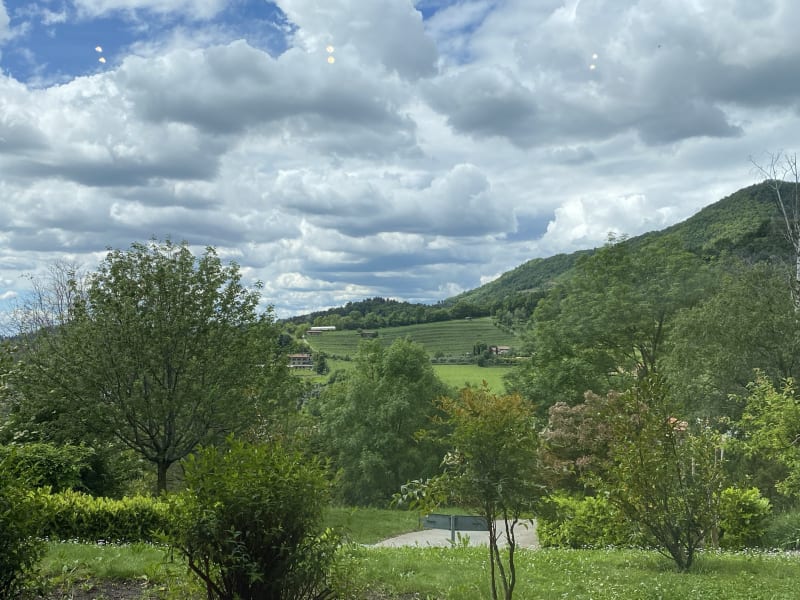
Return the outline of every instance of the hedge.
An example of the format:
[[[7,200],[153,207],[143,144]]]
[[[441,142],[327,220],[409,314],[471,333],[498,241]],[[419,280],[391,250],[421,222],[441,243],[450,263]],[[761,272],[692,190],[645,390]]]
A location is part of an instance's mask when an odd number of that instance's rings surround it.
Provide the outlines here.
[[[36,497],[43,521],[43,535],[50,539],[63,541],[72,540],[91,543],[102,542],[158,542],[157,532],[167,530],[170,522],[170,515],[167,503],[159,499],[142,496],[127,497],[119,500],[92,496],[69,490],[58,493],[50,493],[46,490],[40,490]]]

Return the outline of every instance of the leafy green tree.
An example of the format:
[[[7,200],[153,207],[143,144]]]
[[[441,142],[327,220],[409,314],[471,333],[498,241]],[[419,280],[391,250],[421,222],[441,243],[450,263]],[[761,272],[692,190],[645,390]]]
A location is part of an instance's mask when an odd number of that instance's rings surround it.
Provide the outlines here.
[[[69,416],[74,407],[73,427],[108,432],[157,468],[157,490],[165,491],[169,467],[201,445],[215,442],[229,433],[246,430],[287,403],[291,387],[285,358],[280,353],[271,310],[258,314],[260,294],[243,286],[238,265],[224,265],[212,247],[196,258],[186,243],[176,244],[168,241],[134,245],[127,251],[111,250],[89,279],[83,294],[74,294],[67,316],[57,327],[41,329],[27,336],[20,378],[15,383],[25,402]]]
[[[519,392],[536,403],[539,416],[544,417],[548,407],[556,402],[579,403],[587,390],[604,393],[612,389],[625,389],[638,379],[658,372],[666,339],[673,317],[681,308],[693,305],[702,292],[703,268],[696,256],[687,251],[674,238],[666,238],[659,244],[640,251],[624,238],[620,240],[612,237],[607,245],[592,255],[579,258],[571,277],[553,288],[537,305],[526,339],[526,349],[533,357],[509,377],[507,389]]]
[[[394,341],[390,347],[384,348],[379,340],[362,341],[350,375],[328,386],[311,405],[311,411],[319,417],[320,445],[341,471],[340,490],[343,500],[350,504],[365,505],[387,502],[403,482],[421,475],[431,475],[436,471],[441,453],[439,446],[428,440],[417,440],[416,433],[429,425],[435,411],[434,400],[447,392],[446,386],[436,377],[424,347],[402,337]]]
[[[530,405],[518,395],[495,395],[485,385],[479,388],[463,388],[457,398],[444,397],[439,401],[449,433],[444,437],[450,450],[443,461],[444,473],[426,481],[418,479],[404,486],[395,500],[408,502],[415,509],[430,510],[442,502],[474,510],[487,521],[489,529],[489,544],[491,597],[495,600],[500,596],[507,600],[512,598],[516,583],[516,530],[526,516],[536,511],[546,491],[543,481],[543,471],[539,456],[539,438],[534,415]],[[505,553],[500,548],[501,537],[506,541]]]
[[[781,379],[800,375],[800,325],[794,312],[792,298],[787,289],[790,273],[785,267],[762,263],[752,265],[740,263],[726,270],[720,278],[716,291],[704,301],[676,316],[664,367],[672,390],[690,413],[700,416],[724,416],[737,419],[741,413],[742,402],[736,398],[744,398],[756,369],[777,384]]]
[[[718,523],[720,495],[723,487],[724,474],[717,450],[720,446],[719,436],[709,426],[691,424],[683,420],[657,377],[647,377],[626,393],[608,395],[607,422],[610,442],[606,461],[601,470],[601,475],[587,478],[594,488],[598,489],[652,540],[660,552],[673,560],[680,571],[688,571],[692,566],[697,549],[705,542],[713,541]]]

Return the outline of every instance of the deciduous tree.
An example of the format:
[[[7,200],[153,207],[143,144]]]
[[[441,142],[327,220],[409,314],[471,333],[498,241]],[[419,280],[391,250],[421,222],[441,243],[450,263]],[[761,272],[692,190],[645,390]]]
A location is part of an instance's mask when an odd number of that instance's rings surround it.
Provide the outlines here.
[[[270,415],[269,405],[283,399],[281,387],[288,380],[286,360],[277,349],[277,333],[271,311],[259,312],[259,292],[243,286],[238,265],[224,265],[212,247],[196,258],[186,243],[167,242],[134,243],[129,250],[111,250],[89,279],[85,293],[72,295],[66,320],[31,334],[18,387],[33,401],[70,411],[73,406],[81,415],[84,426],[107,431],[157,467],[157,490],[165,490],[167,469],[201,444],[210,444],[229,433],[244,430],[256,424],[258,415]]]
[[[489,545],[491,597],[495,600],[500,596],[507,600],[512,598],[516,583],[515,552],[517,548],[516,531],[526,516],[530,518],[546,493],[542,467],[539,457],[539,438],[532,406],[518,395],[495,395],[485,384],[478,388],[464,388],[456,398],[443,397],[439,402],[444,415],[443,420],[449,431],[444,438],[450,450],[443,461],[444,473],[427,481],[419,479],[406,485],[396,499],[421,510],[431,510],[441,501],[475,511],[486,520],[489,528]],[[502,551],[499,542],[504,536],[507,550]]]
[[[312,405],[311,409],[319,418],[320,444],[342,473],[340,490],[343,500],[351,504],[366,505],[387,502],[402,483],[418,476],[432,475],[436,471],[441,453],[438,445],[431,440],[417,440],[416,433],[429,425],[435,411],[434,400],[447,392],[447,388],[434,374],[427,351],[420,345],[402,337],[385,349],[379,340],[361,341],[354,367],[347,377],[330,385]]]
[[[536,404],[539,416],[545,418],[550,405],[561,400],[571,405],[580,402],[587,389],[601,394],[611,389],[625,389],[639,378],[646,377],[658,371],[672,319],[679,309],[693,305],[700,295],[703,267],[698,258],[687,251],[675,239],[667,238],[659,245],[637,250],[625,239],[611,238],[608,244],[594,254],[580,258],[572,276],[552,289],[539,303],[533,315],[526,342],[526,348],[533,358],[514,372],[508,381],[509,389],[519,392]]]

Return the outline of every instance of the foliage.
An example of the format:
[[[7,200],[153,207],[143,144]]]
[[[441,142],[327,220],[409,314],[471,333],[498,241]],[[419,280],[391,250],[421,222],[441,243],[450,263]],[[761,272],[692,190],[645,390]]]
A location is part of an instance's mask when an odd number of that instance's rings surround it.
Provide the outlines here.
[[[288,322],[295,325],[334,326],[341,330],[373,329],[443,321],[471,316],[484,316],[488,314],[488,310],[480,306],[463,303],[455,307],[447,308],[441,305],[416,304],[380,297],[374,297],[355,302],[348,302],[344,306],[290,318]]]
[[[162,243],[134,244],[128,251],[112,250],[89,279],[84,293],[75,295],[66,320],[57,328],[32,332],[26,338],[22,377],[15,382],[28,401],[47,407],[59,406],[66,415],[72,405],[81,407],[78,416],[82,425],[109,432],[158,468],[158,490],[165,490],[167,468],[201,444],[213,442],[230,432],[249,428],[278,404],[297,400],[286,396],[291,389],[286,361],[280,353],[270,311],[258,315],[259,293],[243,287],[238,265],[224,266],[212,247],[196,258],[185,243],[177,245],[168,240]]]
[[[52,494],[44,490],[35,495],[37,509],[42,515],[42,534],[53,540],[78,540],[86,542],[153,542],[158,539],[156,533],[169,527],[170,521],[169,507],[163,500],[142,496],[135,496],[118,499],[95,497],[69,490]]]
[[[778,389],[764,374],[759,372],[754,382],[749,385],[749,392],[742,417],[738,424],[743,432],[745,446],[752,454],[760,454],[778,462],[787,468],[787,476],[776,484],[776,489],[787,496],[800,496],[800,447],[797,442],[800,437],[800,406],[793,378],[785,379]]]
[[[740,415],[743,404],[736,399],[744,396],[756,368],[774,382],[800,374],[800,337],[790,294],[786,291],[790,273],[785,267],[761,263],[755,265],[736,263],[721,273],[715,292],[699,305],[684,311],[676,317],[668,355],[663,363],[673,391],[690,413],[701,416],[727,416],[736,420]]]
[[[615,409],[609,412],[611,431],[607,462],[602,471],[602,476],[593,478],[592,484],[608,495],[609,500],[630,520],[638,525],[664,555],[671,557],[680,571],[687,571],[691,568],[697,549],[706,541],[711,541],[717,524],[719,496],[722,489],[723,472],[716,452],[720,445],[719,436],[704,424],[692,425],[681,419],[658,378],[646,378],[628,392],[608,396]]]
[[[719,510],[720,546],[729,549],[741,549],[758,547],[762,546],[768,519],[771,514],[771,506],[768,500],[762,497],[757,488],[742,489],[730,487],[723,490],[720,496]]]
[[[639,378],[656,373],[659,368],[669,327],[678,310],[695,302],[702,288],[703,269],[700,260],[669,238],[659,245],[651,244],[647,252],[635,252],[631,245],[612,237],[607,245],[593,254],[578,261],[571,277],[552,289],[536,308],[525,344],[533,357],[509,378],[509,389],[519,392],[536,403],[538,415],[544,417],[549,406],[559,401],[576,404],[587,390],[604,393],[611,389],[625,389]]]
[[[592,392],[586,392],[582,403],[571,406],[563,402],[558,402],[549,408],[547,425],[542,432],[543,446],[543,459],[548,468],[546,472],[553,488],[577,492],[583,490],[587,484],[587,475],[602,476],[603,469],[607,462],[609,447],[612,441],[613,430],[610,424],[618,398],[617,394],[610,393],[606,396],[601,396]]]
[[[445,500],[475,512],[486,520],[489,530],[490,584],[492,598],[497,599],[499,591],[506,600],[512,598],[517,581],[515,557],[516,549],[516,526],[537,508],[545,492],[542,482],[537,428],[530,405],[517,395],[496,395],[485,385],[478,388],[463,388],[457,398],[441,397],[440,404],[448,431],[445,438],[451,450],[443,459],[444,474],[426,481],[416,480],[403,487],[396,501],[409,503],[412,508],[428,510]],[[504,535],[507,551],[501,552],[499,542]],[[502,524],[498,531],[498,519]]]
[[[48,443],[27,443],[29,444],[0,446],[0,461],[5,460],[9,472],[19,478],[24,478],[29,487],[47,487],[57,492],[69,489],[76,490],[84,488],[83,480],[91,467],[91,460],[95,454],[93,449],[82,446],[69,445],[59,446]]]
[[[169,499],[175,520],[166,533],[166,541],[186,558],[189,567],[205,584],[210,598],[252,600],[321,598],[325,596],[327,571],[335,555],[339,539],[329,530],[321,531],[322,512],[328,500],[328,485],[324,465],[276,442],[266,445],[252,445],[229,437],[224,448],[207,447],[188,457],[185,462],[186,491]]]
[[[772,514],[766,523],[763,541],[763,546],[767,548],[795,551],[800,550],[800,509],[796,507],[779,513]]]
[[[549,498],[544,509],[537,519],[537,532],[540,544],[544,547],[588,548],[621,547],[641,545],[643,540],[638,532],[617,508],[603,496],[593,496],[577,497],[564,494],[555,494]]]
[[[355,360],[356,365],[346,377],[326,387],[319,398],[310,402],[310,410],[318,416],[319,444],[340,471],[339,493],[344,503],[351,505],[378,505],[387,502],[402,483],[417,476],[434,474],[442,451],[435,441],[417,439],[416,433],[429,425],[435,410],[433,401],[448,390],[436,377],[423,347],[407,339],[398,339],[388,348],[384,348],[379,340],[363,341]]]
[[[9,466],[9,456],[0,460],[0,600],[10,600],[15,598],[42,554],[44,547],[39,537],[40,533],[39,515],[35,508],[32,491],[26,488],[23,483]]]

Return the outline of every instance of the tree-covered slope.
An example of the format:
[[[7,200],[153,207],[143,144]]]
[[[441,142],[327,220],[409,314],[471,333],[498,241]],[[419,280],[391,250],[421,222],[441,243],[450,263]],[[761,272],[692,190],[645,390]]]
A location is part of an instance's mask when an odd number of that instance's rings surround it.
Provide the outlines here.
[[[645,233],[622,242],[641,252],[649,247],[660,246],[668,239],[677,239],[685,249],[704,257],[730,255],[755,261],[767,258],[788,256],[791,249],[783,236],[773,189],[766,183],[760,183],[740,190],[704,208],[686,220],[663,230]],[[445,301],[444,306],[464,302],[482,305],[497,305],[505,299],[541,294],[557,279],[572,270],[579,257],[594,252],[589,250],[531,260],[502,275],[494,281]]]

